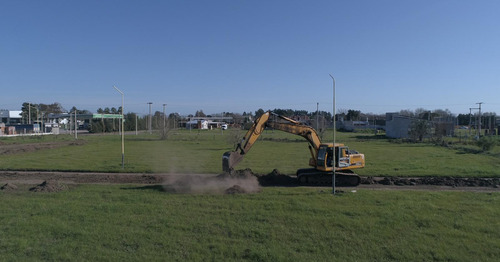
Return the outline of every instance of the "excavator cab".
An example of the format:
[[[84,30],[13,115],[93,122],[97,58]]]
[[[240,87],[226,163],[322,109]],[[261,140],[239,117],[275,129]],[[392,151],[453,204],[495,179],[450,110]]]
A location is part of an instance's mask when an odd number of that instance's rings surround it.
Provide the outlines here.
[[[340,147],[336,147],[335,154],[336,163],[335,166],[339,168],[343,168],[351,166],[350,165],[350,160],[348,147],[344,146]]]
[[[316,161],[310,161],[310,165],[312,163],[314,167],[315,167],[319,170],[324,171],[331,171],[332,163],[333,159],[332,148],[330,147],[326,144],[321,144],[319,148],[317,153],[317,157]]]
[[[315,166],[318,170],[325,171],[332,171],[333,166],[338,170],[358,168],[364,167],[364,155],[352,150],[342,144],[335,144],[335,148],[332,143],[328,144],[320,144],[318,151]],[[335,163],[333,163],[333,154],[335,150]]]

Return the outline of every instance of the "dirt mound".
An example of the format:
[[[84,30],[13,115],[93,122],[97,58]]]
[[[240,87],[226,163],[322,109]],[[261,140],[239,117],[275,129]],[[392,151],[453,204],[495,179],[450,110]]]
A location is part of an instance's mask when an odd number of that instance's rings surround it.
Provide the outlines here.
[[[254,179],[256,178],[260,186],[293,186],[297,185],[297,178],[293,177],[283,174],[281,174],[279,170],[275,169],[270,173],[265,175],[261,174],[257,174],[253,173],[251,169],[247,168],[242,170],[232,170],[229,172],[224,173],[217,176],[219,178],[225,179],[229,178],[238,179]]]
[[[492,187],[496,188],[500,187],[500,178],[467,178],[445,177],[419,177],[415,178],[397,177],[363,177],[361,183],[362,184],[378,184],[387,185],[404,186],[427,185],[441,186],[462,187]]]
[[[10,183],[8,183],[4,185],[0,188],[0,190],[16,190],[18,187],[15,185]]]
[[[275,169],[272,172],[266,175],[256,175],[261,186],[295,186],[298,184],[296,178],[283,174],[281,174],[279,170]]]
[[[241,179],[247,179],[255,177],[251,169],[247,168],[248,169],[238,170],[231,170],[230,172],[226,172],[217,176],[217,178],[224,179],[230,178]]]
[[[62,191],[67,189],[67,186],[58,182],[59,181],[44,181],[44,182],[32,188],[30,188],[30,191],[35,192],[57,192]]]
[[[247,193],[245,189],[237,185],[235,185],[225,190],[225,194],[242,194]]]

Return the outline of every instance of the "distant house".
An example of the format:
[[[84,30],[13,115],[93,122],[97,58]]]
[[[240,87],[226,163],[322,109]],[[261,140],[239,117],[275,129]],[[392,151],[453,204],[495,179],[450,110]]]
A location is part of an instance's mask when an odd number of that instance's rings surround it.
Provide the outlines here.
[[[200,117],[194,117],[187,121],[185,125],[186,125],[186,129],[200,129],[205,130],[210,129],[223,128],[224,124],[225,125],[227,129],[227,123],[223,120],[231,120],[232,122],[233,118],[231,117],[211,117],[209,116],[205,118],[207,119]],[[215,120],[220,120],[218,121],[213,121]]]
[[[412,123],[417,119],[412,117],[400,115],[399,113],[386,113],[386,136],[392,138],[409,138],[409,132],[411,128]],[[431,129],[431,134],[437,136],[450,136],[454,135],[454,133],[456,118],[452,117],[447,117],[443,118],[436,118],[430,121],[429,122]]]
[[[407,116],[403,116],[398,113],[386,113],[386,136],[392,138],[408,138],[409,136],[409,132],[411,124],[413,120],[413,118]]]
[[[198,120],[194,119],[196,120],[191,120],[186,123],[186,128],[189,129],[198,129],[205,130],[209,129],[209,123],[211,123],[207,120]]]
[[[22,111],[1,110],[0,110],[0,123],[3,123],[7,125],[18,124],[22,122]]]
[[[0,110],[0,135],[12,135],[27,134],[39,131],[39,124],[23,124],[22,117],[22,111],[12,110]]]
[[[385,129],[385,125],[381,125],[377,122],[381,122],[383,123],[385,121],[370,121],[367,117],[365,121],[345,121],[343,117],[339,117],[339,119],[337,122],[337,127],[344,130],[348,131],[352,131],[362,129],[375,129],[379,130],[381,129]]]

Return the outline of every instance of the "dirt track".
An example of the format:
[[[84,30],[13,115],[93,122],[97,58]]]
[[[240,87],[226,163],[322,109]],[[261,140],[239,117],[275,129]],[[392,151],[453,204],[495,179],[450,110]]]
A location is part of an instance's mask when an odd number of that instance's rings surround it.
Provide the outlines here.
[[[165,174],[123,173],[93,173],[71,172],[48,172],[26,171],[0,171],[0,186],[6,184],[27,184],[34,185],[39,184],[45,181],[55,181],[66,184],[129,184],[164,185],[173,177],[185,176],[186,175]],[[351,189],[361,188],[365,189],[386,190],[449,190],[472,191],[500,192],[500,178],[462,178],[440,177],[425,177],[415,178],[392,177],[388,178],[380,177],[362,177],[362,184],[358,187]],[[297,186],[295,178],[281,174],[277,170],[265,175],[254,174],[249,170],[241,170],[236,173],[237,178],[253,176],[257,178],[258,183],[262,186]],[[205,175],[195,174],[196,177],[208,178],[215,177],[214,175]],[[225,175],[218,175],[217,179],[225,178]]]
[[[35,184],[50,180],[58,181],[62,183],[75,184],[126,184],[130,183],[133,184],[161,184],[168,175],[166,174],[149,174],[127,173],[93,173],[71,172],[54,172],[22,171],[0,171],[0,184],[6,183]]]

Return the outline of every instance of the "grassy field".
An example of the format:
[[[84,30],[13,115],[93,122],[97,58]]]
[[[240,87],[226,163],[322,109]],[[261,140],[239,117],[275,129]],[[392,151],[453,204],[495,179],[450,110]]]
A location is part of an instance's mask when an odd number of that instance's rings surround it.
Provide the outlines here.
[[[9,261],[71,260],[92,261],[370,261],[497,261],[500,254],[500,193],[405,191],[380,191],[361,189],[332,196],[330,188],[285,187],[281,188],[265,187],[259,194],[221,195],[173,194],[162,191],[162,185],[70,185],[68,190],[55,193],[36,193],[28,191],[30,185],[20,185],[16,191],[0,191],[0,260]],[[0,170],[46,170],[122,172],[221,173],[221,153],[233,149],[233,141],[238,134],[232,132],[210,131],[203,132],[180,130],[170,134],[169,139],[162,142],[154,135],[126,135],[126,157],[125,170],[121,169],[121,141],[118,135],[80,136],[78,144],[69,136],[28,137],[0,139],[0,146],[20,145],[22,149],[1,154]],[[499,150],[481,154],[473,145],[444,147],[427,144],[406,144],[369,134],[339,133],[338,140],[365,154],[368,166],[358,173],[369,175],[422,175],[499,176]],[[306,143],[300,138],[280,132],[266,131],[238,168],[251,168],[254,172],[267,173],[274,168],[289,174],[306,165],[309,157]],[[35,145],[58,145],[30,151]]]
[[[327,188],[264,188],[262,193],[241,195],[201,195],[171,194],[161,191],[159,186],[81,185],[59,193],[33,193],[22,187],[15,191],[0,191],[0,252],[2,261],[78,260],[84,261],[330,261],[497,261],[500,254],[500,194],[494,193],[359,190],[355,193],[348,192],[333,197]]]
[[[56,148],[1,155],[0,170],[49,170],[115,172],[196,173],[210,173],[215,174],[221,172],[221,157],[224,152],[232,149],[236,137],[241,137],[244,133],[233,130],[222,133],[220,130],[204,131],[177,130],[171,133],[168,140],[159,140],[157,135],[127,135],[125,142],[125,170],[121,169],[121,141],[118,135],[79,136],[83,144],[74,145],[70,144]],[[353,133],[338,133],[336,140],[366,155],[366,168],[357,171],[361,175],[384,176],[467,176],[496,177],[500,176],[500,150],[499,146],[489,153],[480,153],[478,147],[473,145],[455,145],[448,147],[437,146],[427,143],[418,144],[402,143],[371,134]],[[269,173],[275,168],[286,174],[293,175],[297,169],[306,167],[310,156],[305,139],[278,131],[265,131],[259,140],[237,168],[249,168],[258,173]],[[73,140],[72,136],[55,136],[0,139],[1,144],[24,144],[52,142],[56,143]],[[332,133],[326,133],[324,141],[331,141]]]

